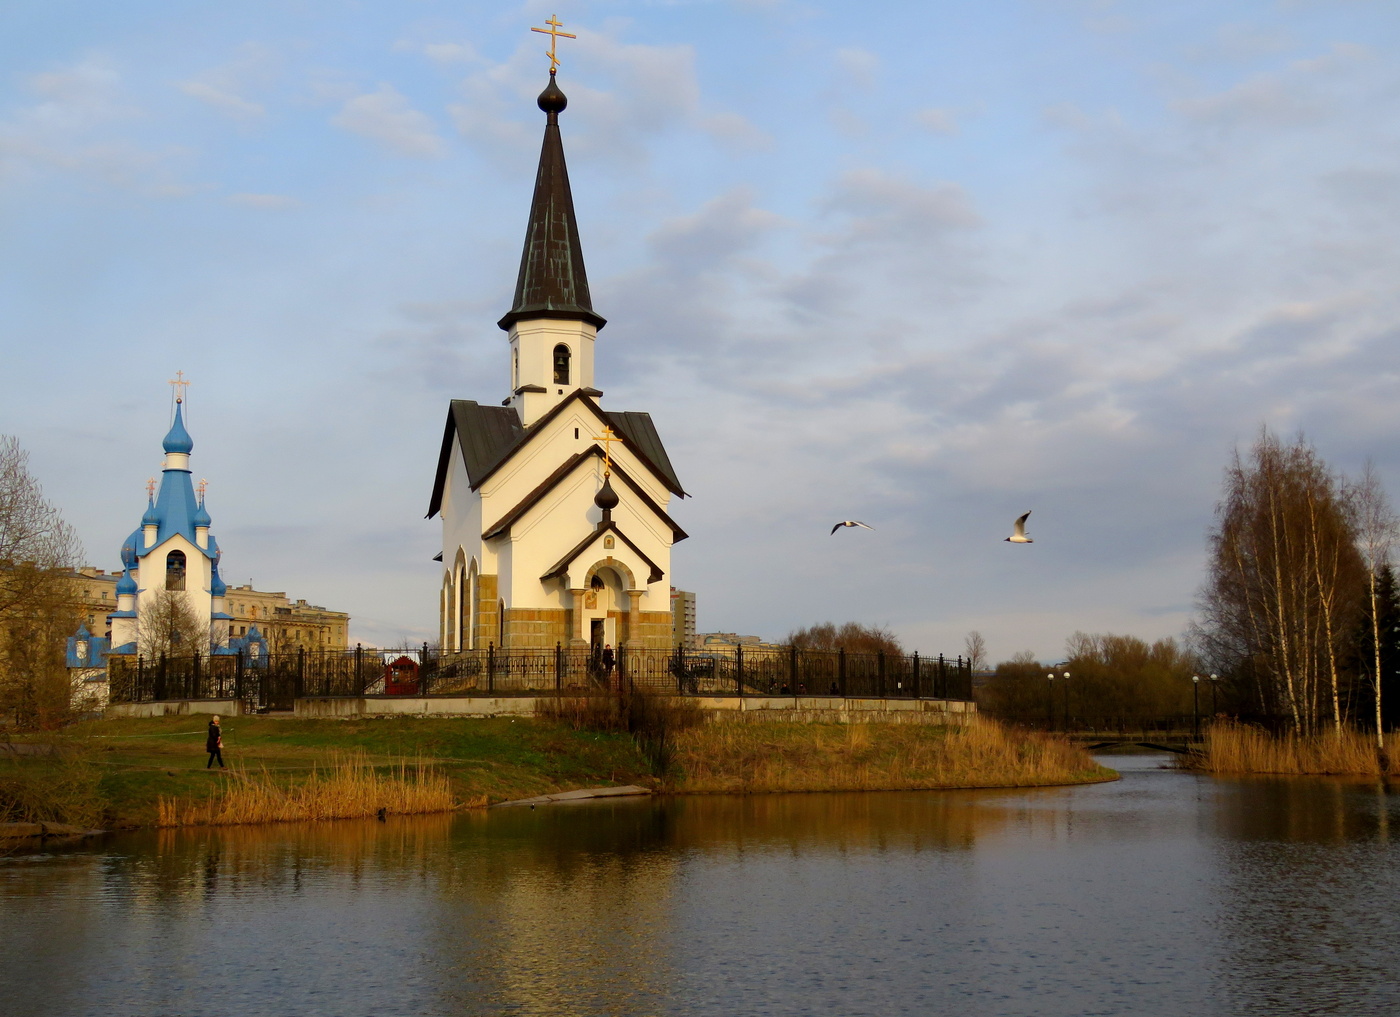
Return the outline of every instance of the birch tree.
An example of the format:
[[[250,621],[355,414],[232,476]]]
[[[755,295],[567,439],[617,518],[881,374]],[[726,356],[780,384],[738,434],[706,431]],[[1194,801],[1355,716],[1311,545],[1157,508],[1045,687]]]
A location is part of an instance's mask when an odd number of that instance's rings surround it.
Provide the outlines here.
[[[1366,569],[1367,595],[1368,655],[1367,668],[1374,693],[1374,722],[1377,752],[1385,763],[1382,691],[1386,672],[1383,659],[1386,643],[1382,631],[1383,608],[1387,606],[1382,597],[1382,579],[1390,575],[1393,586],[1392,557],[1398,522],[1372,463],[1368,461],[1352,491],[1358,534],[1358,546]]]
[[[1357,548],[1355,500],[1302,436],[1286,445],[1264,427],[1246,459],[1236,450],[1226,470],[1224,489],[1210,537],[1209,573],[1202,595],[1201,646],[1212,667],[1244,684],[1261,715],[1282,720],[1296,731],[1315,732],[1325,724],[1340,731],[1344,712],[1341,694],[1350,642],[1364,597],[1366,566]]]

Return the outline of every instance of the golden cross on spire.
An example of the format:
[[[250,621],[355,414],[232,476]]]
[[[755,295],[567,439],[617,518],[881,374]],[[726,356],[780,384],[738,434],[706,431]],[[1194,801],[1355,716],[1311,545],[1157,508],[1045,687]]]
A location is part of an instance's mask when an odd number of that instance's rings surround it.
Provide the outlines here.
[[[148,494],[148,499],[153,500],[154,495],[156,488],[156,481],[154,477],[150,477],[146,485]]]
[[[174,390],[177,403],[182,403],[184,398],[185,391],[191,383],[185,377],[182,370],[177,370],[175,379],[170,379],[169,382]]]
[[[593,436],[594,440],[604,442],[603,447],[605,471],[605,478],[610,477],[611,471],[611,466],[610,445],[614,442],[624,442],[622,438],[617,436],[615,432],[608,426],[603,427],[603,434],[599,436]]]
[[[557,31],[563,25],[557,19],[557,13],[545,21],[549,28],[542,28],[532,27],[530,31],[551,35],[551,44],[547,53],[551,62],[550,74],[554,75],[559,64],[555,49],[558,37],[577,39],[576,35]]]
[[[201,505],[204,501],[205,495],[209,483],[206,478],[201,478],[201,479],[196,486]]]

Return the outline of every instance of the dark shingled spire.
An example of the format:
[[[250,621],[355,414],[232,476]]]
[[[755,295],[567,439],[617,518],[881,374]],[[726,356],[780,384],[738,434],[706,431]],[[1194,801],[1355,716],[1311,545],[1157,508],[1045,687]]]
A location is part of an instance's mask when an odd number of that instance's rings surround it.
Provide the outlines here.
[[[550,318],[586,321],[601,329],[606,320],[593,312],[558,123],[558,114],[568,103],[551,72],[548,85],[538,98],[538,105],[548,116],[512,310],[497,322],[504,331],[521,319]]]

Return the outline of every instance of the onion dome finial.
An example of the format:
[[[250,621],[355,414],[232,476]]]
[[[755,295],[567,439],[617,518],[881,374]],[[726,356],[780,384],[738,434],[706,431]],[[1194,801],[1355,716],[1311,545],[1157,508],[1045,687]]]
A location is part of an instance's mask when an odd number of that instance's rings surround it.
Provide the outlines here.
[[[160,521],[160,517],[156,510],[152,499],[148,503],[148,507],[141,521],[142,526],[155,525],[159,525]]]
[[[600,508],[609,511],[618,505],[619,499],[612,487],[610,481],[610,477],[605,477],[603,485],[595,495],[595,505]]]
[[[567,106],[567,98],[557,85],[555,73],[551,70],[548,84],[538,97],[537,102],[540,109],[549,114],[556,114],[563,111]]]

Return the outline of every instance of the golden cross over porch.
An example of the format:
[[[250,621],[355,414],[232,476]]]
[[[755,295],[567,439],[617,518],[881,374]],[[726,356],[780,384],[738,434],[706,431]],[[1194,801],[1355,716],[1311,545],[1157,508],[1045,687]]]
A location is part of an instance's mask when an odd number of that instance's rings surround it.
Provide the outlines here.
[[[550,74],[554,75],[559,64],[555,49],[558,37],[577,39],[576,35],[557,31],[563,24],[557,20],[557,15],[553,15],[545,21],[549,28],[542,28],[532,27],[530,31],[551,35],[551,44],[547,54],[551,60]]]
[[[604,426],[602,436],[593,436],[594,440],[603,442],[605,473],[605,478],[610,477],[611,471],[611,464],[610,447],[612,442],[624,442],[622,438],[617,436],[615,432],[608,426]]]
[[[202,505],[207,489],[209,483],[206,478],[202,478],[196,486],[197,492],[199,496]]]

